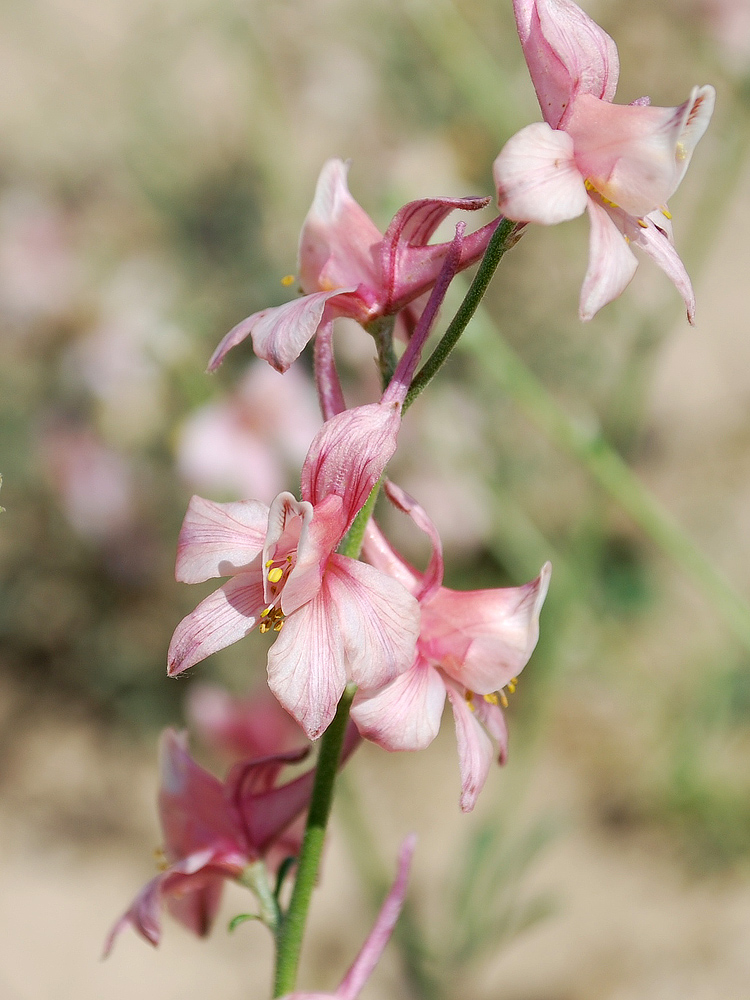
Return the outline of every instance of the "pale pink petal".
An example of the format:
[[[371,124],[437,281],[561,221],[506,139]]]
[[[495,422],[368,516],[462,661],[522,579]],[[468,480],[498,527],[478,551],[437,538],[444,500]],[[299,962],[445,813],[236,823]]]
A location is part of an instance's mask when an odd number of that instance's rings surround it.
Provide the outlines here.
[[[339,555],[332,555],[328,565],[325,579],[331,613],[337,614],[348,670],[348,677],[366,689],[378,688],[392,680],[412,664],[419,631],[420,614],[418,602],[401,584],[365,563]]]
[[[508,739],[508,731],[504,713],[500,706],[491,701],[487,701],[482,698],[474,698],[472,703],[477,716],[484,727],[498,745],[498,763],[503,764],[507,761]]]
[[[171,641],[168,654],[168,674],[173,676],[246,636],[259,623],[261,611],[266,607],[263,591],[263,579],[260,568],[255,572],[242,573],[233,578],[201,602],[194,611],[183,619],[177,627]]]
[[[177,891],[170,892],[165,898],[170,914],[184,926],[199,937],[207,936],[219,911],[223,890],[224,876],[220,873],[207,871],[201,876],[193,876],[190,881],[182,884]]]
[[[314,596],[319,590],[327,561],[342,538],[346,527],[342,498],[332,493],[315,507],[311,522],[303,528],[297,549],[296,561],[282,592],[281,607],[284,614],[291,614]]]
[[[343,639],[338,619],[331,609],[333,605],[327,588],[328,578],[327,573],[318,595],[287,618],[268,655],[268,678],[270,689],[290,715],[296,720],[310,739],[317,739],[331,722],[347,682]]]
[[[452,706],[456,730],[462,789],[460,800],[460,806],[463,812],[471,811],[486,780],[494,754],[491,741],[469,706],[462,693],[449,684],[446,690]]]
[[[615,42],[571,0],[514,0],[514,10],[519,34],[524,54],[545,121],[555,128],[559,127],[571,102],[577,94],[587,93],[611,102],[615,93],[619,70],[619,62]]]
[[[581,291],[579,306],[579,315],[582,320],[589,320],[604,306],[619,296],[632,279],[637,268],[637,261],[625,237],[614,223],[607,210],[592,197],[588,199],[588,211],[591,224],[588,267]]]
[[[321,324],[315,339],[314,363],[316,384],[321,412],[325,421],[346,409],[346,405],[335,362],[333,347],[333,320]]]
[[[417,595],[421,585],[421,576],[390,544],[372,517],[366,526],[364,540],[362,548],[362,558],[379,570],[396,579],[411,593]]]
[[[313,505],[305,501],[300,502],[291,493],[283,492],[274,499],[269,510],[268,527],[261,559],[264,571],[264,593],[266,602],[270,604],[276,597],[279,584],[272,584],[265,570],[271,561],[284,560],[301,547],[304,551],[308,529],[313,517]]]
[[[299,355],[315,334],[321,322],[328,301],[340,294],[355,291],[354,287],[321,291],[298,298],[279,306],[266,309],[252,315],[238,324],[223,338],[209,361],[208,370],[213,371],[220,365],[228,351],[252,335],[254,352],[280,372],[286,371]]]
[[[386,686],[372,694],[361,691],[357,693],[351,711],[351,716],[363,736],[390,751],[418,750],[426,748],[434,739],[439,731],[446,694],[445,685],[439,673],[422,658],[418,658],[412,667]]]
[[[705,131],[713,109],[713,88],[694,88],[691,98],[678,108],[610,104],[587,94],[576,99],[565,127],[574,140],[576,164],[582,175],[604,198],[633,216],[641,217],[666,203],[676,189],[686,170],[695,145]]]
[[[338,1000],[356,1000],[379,960],[391,936],[402,909],[406,894],[408,877],[412,858],[416,844],[416,835],[411,835],[404,840],[400,851],[397,876],[390,891],[383,904],[373,927],[357,957],[348,971],[336,993]]]
[[[430,661],[440,666],[461,685],[480,694],[490,694],[505,686],[511,679],[519,674],[528,661],[538,640],[540,611],[548,589],[551,567],[547,562],[536,579],[520,587],[502,588],[463,592],[442,588],[428,601],[423,602],[420,650]]]
[[[178,543],[175,576],[178,581],[186,583],[198,583],[214,577],[230,576],[247,569],[249,565],[262,552],[268,523],[268,507],[259,501],[251,500],[219,504],[197,496],[191,498],[180,533]]]
[[[422,576],[421,585],[415,595],[420,602],[426,602],[438,589],[443,582],[444,568],[442,543],[436,527],[423,508],[412,497],[391,481],[387,480],[384,488],[388,497],[394,505],[412,518],[415,523],[428,537],[431,543],[432,551],[430,561],[425,572]]]
[[[302,228],[299,246],[299,274],[302,287],[308,293],[364,283],[374,287],[380,284],[379,263],[375,249],[382,239],[380,232],[369,217],[349,193],[347,182],[348,165],[339,159],[331,159],[324,164],[319,177],[313,202]]]
[[[508,218],[547,225],[551,225],[580,216],[586,207],[587,196],[584,180],[575,163],[573,139],[565,132],[552,130],[547,123],[538,122],[525,127],[508,141],[494,162],[493,174],[498,194],[498,209]]]
[[[688,321],[693,324],[695,320],[695,297],[690,279],[682,262],[671,240],[671,225],[662,212],[658,211],[645,217],[646,227],[631,222],[626,230],[631,240],[631,244],[637,246],[653,260],[666,274],[674,284],[684,301],[686,308]]]
[[[315,506],[331,494],[342,496],[347,528],[366,500],[396,448],[397,435],[400,428],[400,412],[399,407],[377,403],[356,407],[336,415],[325,423],[312,442],[301,473],[301,495]]]

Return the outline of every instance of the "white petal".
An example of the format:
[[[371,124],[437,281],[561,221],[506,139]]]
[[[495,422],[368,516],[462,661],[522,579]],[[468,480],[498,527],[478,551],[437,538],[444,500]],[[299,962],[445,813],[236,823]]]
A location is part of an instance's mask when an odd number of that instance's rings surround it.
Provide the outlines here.
[[[583,321],[591,319],[597,311],[620,295],[632,279],[637,268],[637,261],[624,236],[613,222],[605,208],[591,197],[588,202],[588,208],[591,226],[588,267],[582,288],[579,306],[579,316]]]

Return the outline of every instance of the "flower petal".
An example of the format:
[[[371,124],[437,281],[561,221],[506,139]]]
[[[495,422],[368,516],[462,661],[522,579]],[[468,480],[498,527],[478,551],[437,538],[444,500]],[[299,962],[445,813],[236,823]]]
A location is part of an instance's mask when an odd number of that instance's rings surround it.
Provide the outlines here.
[[[427,601],[433,593],[437,592],[443,582],[444,568],[442,544],[436,527],[423,508],[412,497],[391,481],[387,480],[384,487],[387,496],[396,507],[411,517],[415,523],[428,537],[431,543],[432,551],[429,564],[421,580],[421,585],[418,591],[413,591],[420,602]]]
[[[587,93],[608,101],[614,98],[619,71],[619,63],[616,45],[609,35],[602,29],[571,0],[514,0],[514,10],[521,44],[545,121],[553,128],[559,128],[570,104],[577,95]]]
[[[419,631],[420,614],[418,602],[401,584],[365,563],[339,555],[333,555],[328,564],[325,581],[330,606],[338,616],[341,638],[344,646],[348,678],[367,690],[378,688],[392,680],[412,664]]]
[[[344,644],[337,615],[332,612],[332,602],[327,588],[328,578],[326,573],[321,589],[315,597],[288,617],[268,654],[268,680],[271,691],[302,728],[310,739],[317,739],[332,721],[338,703],[346,685]]]
[[[392,547],[372,517],[366,526],[364,540],[362,548],[362,558],[382,572],[396,579],[411,593],[416,595],[421,587],[421,575]]]
[[[589,320],[604,306],[619,296],[631,281],[637,268],[637,261],[625,237],[614,223],[607,209],[591,196],[588,201],[588,209],[591,226],[588,267],[581,291],[579,313],[581,320]]]
[[[375,249],[382,239],[380,232],[370,218],[350,194],[347,183],[348,165],[339,159],[331,159],[324,164],[317,183],[314,199],[301,231],[299,247],[299,275],[304,292],[311,293],[320,290],[365,284],[371,287],[380,286],[379,261]]]
[[[222,340],[214,352],[208,364],[208,371],[216,370],[230,350],[252,334],[254,353],[280,372],[284,373],[296,359],[315,334],[321,322],[328,301],[340,295],[355,291],[355,287],[348,287],[316,292],[280,305],[257,312],[236,325]]]
[[[258,623],[261,612],[266,606],[263,593],[263,580],[260,567],[256,571],[240,573],[201,602],[194,611],[184,618],[177,627],[172,638],[168,653],[168,674],[173,676],[246,636]]]
[[[335,494],[343,498],[346,529],[366,500],[396,448],[397,435],[400,428],[400,407],[376,403],[355,407],[337,415],[326,422],[313,440],[304,463],[301,475],[301,494],[305,500],[317,505],[329,495]]]
[[[284,614],[291,614],[314,596],[320,588],[326,563],[343,536],[346,526],[343,510],[343,501],[338,495],[331,494],[315,507],[311,522],[303,527],[298,546],[296,561],[282,592],[281,606]]]
[[[195,495],[191,498],[179,536],[175,575],[178,581],[186,583],[199,583],[211,578],[234,575],[247,569],[249,565],[262,551],[268,523],[268,507],[259,501],[251,500],[219,504]]]
[[[575,101],[565,128],[574,140],[576,162],[581,173],[606,201],[615,204],[631,215],[641,217],[665,204],[677,188],[688,166],[694,147],[704,133],[713,110],[714,94],[713,87],[694,88],[689,100],[677,108],[611,104],[586,93]]]
[[[484,727],[498,745],[498,763],[502,765],[507,761],[508,739],[508,732],[505,717],[502,709],[499,705],[486,701],[482,698],[475,698],[473,704],[476,714]]]
[[[357,693],[351,711],[351,716],[363,736],[390,751],[418,750],[426,748],[434,739],[439,731],[446,694],[445,685],[439,673],[422,658],[418,658],[412,667],[386,686],[372,694],[362,691]]]
[[[498,194],[498,208],[507,218],[547,225],[551,225],[580,216],[586,207],[587,196],[584,180],[575,163],[573,139],[565,132],[552,130],[547,123],[539,122],[527,126],[510,139],[494,161],[493,174]]]
[[[671,237],[671,225],[661,212],[657,211],[645,217],[646,227],[631,224],[627,231],[633,245],[637,246],[645,253],[661,268],[674,284],[684,301],[686,308],[688,321],[693,324],[695,320],[695,297],[690,279],[682,261],[673,245]]]
[[[491,742],[463,695],[450,683],[446,689],[453,711],[456,731],[462,788],[459,807],[465,812],[471,811],[486,780],[494,754]]]

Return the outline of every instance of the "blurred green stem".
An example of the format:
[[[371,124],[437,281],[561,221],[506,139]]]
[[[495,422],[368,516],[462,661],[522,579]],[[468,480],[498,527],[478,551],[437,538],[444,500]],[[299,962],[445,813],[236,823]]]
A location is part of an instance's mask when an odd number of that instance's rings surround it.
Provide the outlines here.
[[[618,502],[645,534],[684,571],[711,601],[744,647],[750,652],[750,607],[685,534],[603,437],[597,427],[578,424],[568,416],[502,335],[485,311],[479,309],[470,336],[463,340],[464,348],[480,360],[484,374],[539,426],[554,443],[577,459],[608,494]]]

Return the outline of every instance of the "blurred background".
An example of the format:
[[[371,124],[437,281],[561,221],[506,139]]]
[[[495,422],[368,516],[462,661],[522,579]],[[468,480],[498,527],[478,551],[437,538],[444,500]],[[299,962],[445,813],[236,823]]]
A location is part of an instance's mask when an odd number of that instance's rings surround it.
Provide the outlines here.
[[[220,336],[247,314],[288,298],[280,278],[294,271],[298,233],[325,158],[351,158],[350,190],[382,229],[405,200],[432,195],[492,194],[491,164],[505,139],[540,115],[515,35],[510,1],[484,0],[6,0],[0,9],[0,470],[4,476],[0,525],[0,996],[5,1000],[80,1000],[267,996],[271,943],[255,923],[227,935],[226,921],[248,903],[232,891],[210,940],[198,943],[169,919],[158,952],[127,931],[106,963],[98,961],[105,932],[156,868],[156,741],[161,726],[185,724],[184,703],[195,681],[212,681],[241,696],[264,681],[265,640],[254,636],[173,681],[165,676],[165,652],[175,624],[211,589],[179,586],[172,579],[176,538],[189,496],[268,499],[285,486],[297,490],[300,464],[318,421],[306,357],[283,380],[238,347],[214,377],[203,369]],[[419,832],[409,925],[368,986],[368,996],[522,1000],[715,1000],[746,996],[750,972],[750,352],[746,315],[750,213],[750,3],[746,0],[592,0],[585,7],[618,42],[622,67],[618,102],[648,94],[656,105],[679,105],[696,83],[717,86],[717,114],[672,205],[677,244],[697,287],[698,321],[691,329],[670,281],[646,260],[625,295],[585,326],[576,317],[589,236],[585,221],[529,231],[502,263],[480,315],[440,378],[408,415],[392,476],[423,503],[444,533],[448,584],[461,588],[520,584],[551,558],[554,570],[538,648],[509,707],[510,763],[492,772],[475,813],[462,817],[451,719],[428,752],[395,757],[366,745],[349,764],[312,920],[303,985],[333,989],[365,936],[404,834]],[[376,394],[371,342],[359,327],[342,324],[338,343],[351,402]],[[418,564],[427,554],[408,524],[386,514],[390,533]],[[199,757],[220,772],[227,765],[194,743]]]

